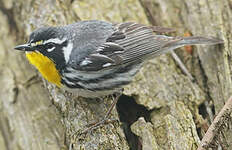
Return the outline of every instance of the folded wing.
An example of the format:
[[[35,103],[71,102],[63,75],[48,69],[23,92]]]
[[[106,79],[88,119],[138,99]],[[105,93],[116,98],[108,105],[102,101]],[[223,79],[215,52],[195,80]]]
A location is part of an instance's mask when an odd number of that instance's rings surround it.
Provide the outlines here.
[[[120,65],[142,61],[148,58],[157,56],[179,47],[186,45],[205,44],[213,44],[222,43],[222,41],[214,38],[196,37],[185,37],[187,38],[179,37],[170,37],[163,35],[159,33],[172,32],[175,30],[169,28],[157,27],[152,27],[139,24],[131,22],[126,22],[128,23],[115,24],[114,27],[115,30],[111,36],[107,38],[106,42],[93,52],[89,55],[80,63],[79,68],[80,70],[89,71],[97,71]]]

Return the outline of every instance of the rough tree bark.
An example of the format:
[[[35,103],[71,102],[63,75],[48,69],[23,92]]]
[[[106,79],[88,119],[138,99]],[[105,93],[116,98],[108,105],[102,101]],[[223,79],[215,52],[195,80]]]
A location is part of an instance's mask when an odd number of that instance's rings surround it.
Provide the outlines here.
[[[113,1],[103,0],[95,1],[29,0],[0,0],[0,77],[0,83],[1,87],[0,92],[0,150],[30,150],[85,149],[89,150],[96,149],[142,149],[147,150],[172,149],[176,150],[191,149],[197,149],[203,134],[201,133],[207,123],[204,119],[212,120],[212,115],[217,114],[232,93],[231,74],[231,41],[232,17],[231,10],[232,2],[228,0],[203,0],[199,1],[191,0],[129,0]],[[196,81],[194,82],[184,75],[170,55],[164,55],[147,62],[135,78],[133,83],[125,87],[124,94],[120,99],[117,105],[118,114],[115,108],[111,118],[120,118],[120,122],[108,125],[98,129],[86,135],[79,134],[87,124],[101,119],[112,102],[111,97],[100,100],[95,100],[76,98],[35,76],[39,73],[26,61],[24,54],[14,51],[13,48],[16,44],[25,42],[32,29],[46,25],[62,25],[85,19],[97,19],[115,22],[129,21],[177,28],[175,35],[182,35],[186,34],[216,36],[222,38],[225,42],[224,46],[209,46],[189,47],[176,51],[194,76]],[[227,143],[232,143],[231,131],[226,130],[225,137]],[[232,149],[231,145],[226,149]]]

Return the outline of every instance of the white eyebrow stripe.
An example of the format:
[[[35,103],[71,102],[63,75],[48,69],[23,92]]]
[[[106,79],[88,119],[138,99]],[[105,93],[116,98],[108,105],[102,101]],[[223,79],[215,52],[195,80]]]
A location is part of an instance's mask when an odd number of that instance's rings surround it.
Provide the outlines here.
[[[43,44],[51,43],[60,44],[61,44],[67,40],[65,39],[60,40],[59,38],[52,38],[54,39],[50,39],[43,42]]]

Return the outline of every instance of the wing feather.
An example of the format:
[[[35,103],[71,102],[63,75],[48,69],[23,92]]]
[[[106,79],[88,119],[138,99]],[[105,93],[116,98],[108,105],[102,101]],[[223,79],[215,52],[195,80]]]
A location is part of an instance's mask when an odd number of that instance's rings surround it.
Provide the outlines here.
[[[172,28],[155,27],[151,27],[131,22],[126,23],[116,24],[112,26],[114,26],[114,31],[111,36],[107,38],[105,43],[97,49],[91,54],[84,59],[85,63],[80,63],[83,65],[79,68],[82,70],[89,71],[97,71],[122,64],[130,63],[143,60],[151,55],[160,54],[162,50],[161,48],[170,43],[175,42],[181,39],[175,39],[162,35],[157,35],[153,32],[159,33],[168,32],[173,32]]]

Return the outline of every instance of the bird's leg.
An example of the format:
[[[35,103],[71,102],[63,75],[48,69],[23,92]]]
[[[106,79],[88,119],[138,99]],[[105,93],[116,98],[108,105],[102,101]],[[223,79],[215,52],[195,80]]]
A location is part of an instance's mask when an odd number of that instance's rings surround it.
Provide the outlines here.
[[[122,94],[122,91],[115,93],[115,98],[113,98],[113,102],[107,112],[105,116],[101,121],[89,124],[88,126],[87,124],[88,128],[83,131],[82,134],[84,134],[103,125],[104,125],[115,122],[116,121],[118,120],[116,119],[110,119],[110,116],[113,109],[117,103],[119,99]]]
[[[120,93],[115,93],[115,98],[113,98],[113,102],[107,112],[104,118],[107,119],[109,119],[112,111],[115,106],[117,103],[119,99],[122,94],[122,92],[118,92]]]

